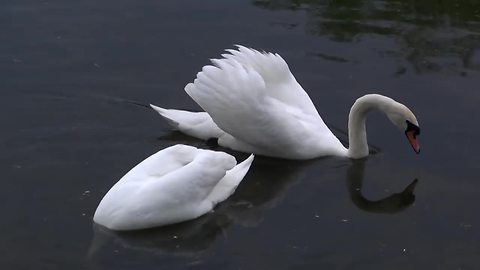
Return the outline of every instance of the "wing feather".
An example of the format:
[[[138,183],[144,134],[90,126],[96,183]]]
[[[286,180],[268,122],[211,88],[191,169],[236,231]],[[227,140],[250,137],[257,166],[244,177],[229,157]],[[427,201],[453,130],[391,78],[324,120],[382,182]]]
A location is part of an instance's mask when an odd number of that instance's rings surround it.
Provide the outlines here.
[[[212,59],[212,65],[204,66],[197,76],[193,83],[189,83],[185,88],[186,93],[203,108],[220,128],[230,134],[236,139],[257,149],[255,153],[282,156],[275,152],[296,151],[305,153],[306,149],[298,149],[298,139],[307,140],[314,137],[312,133],[322,133],[329,137],[331,133],[322,120],[309,96],[297,82],[284,59],[277,54],[264,53],[238,45],[238,50],[227,49],[228,54],[223,54],[221,59]],[[289,147],[293,149],[284,149]]]
[[[94,216],[95,222],[117,230],[140,229],[174,223],[195,218],[211,210],[215,203],[207,199],[220,181],[225,177],[226,173],[236,165],[236,161],[234,157],[225,153],[199,149],[183,145],[177,145],[158,152],[137,165],[118,182],[114,185],[101,201]]]

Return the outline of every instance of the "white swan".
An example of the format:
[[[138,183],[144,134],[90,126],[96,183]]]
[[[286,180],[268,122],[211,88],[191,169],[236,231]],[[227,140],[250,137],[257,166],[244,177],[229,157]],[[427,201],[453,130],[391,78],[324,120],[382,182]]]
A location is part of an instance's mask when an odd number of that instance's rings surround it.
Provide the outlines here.
[[[307,159],[330,155],[343,156],[351,158],[361,158],[369,155],[365,125],[367,113],[375,109],[384,112],[395,126],[404,131],[414,150],[418,153],[420,149],[417,137],[420,133],[416,117],[406,106],[382,95],[371,94],[358,98],[350,110],[348,126],[349,140],[349,149],[345,148],[325,124],[308,95],[295,79],[286,62],[277,54],[259,52],[239,45],[237,50],[226,50],[231,54],[222,54],[223,58],[211,60],[214,65],[204,66],[193,83],[186,84],[185,92],[207,112],[194,112],[165,109],[150,105],[175,128],[189,135],[202,139],[218,138],[218,144],[235,150],[269,156],[292,159]]]
[[[248,171],[253,160],[253,155],[237,165],[234,157],[223,152],[198,149],[192,146],[176,145],[160,151],[149,157],[133,168],[112,187],[101,201],[94,215],[93,221],[112,230],[128,230],[143,229],[176,223],[196,218],[212,210],[216,204],[228,198],[234,191]]]

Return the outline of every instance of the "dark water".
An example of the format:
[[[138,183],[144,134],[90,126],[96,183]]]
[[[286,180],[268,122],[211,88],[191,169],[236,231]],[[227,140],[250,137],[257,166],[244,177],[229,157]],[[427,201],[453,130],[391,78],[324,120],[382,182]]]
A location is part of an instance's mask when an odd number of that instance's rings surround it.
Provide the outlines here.
[[[480,101],[480,1],[407,1],[395,0],[373,1],[360,0],[312,1],[65,1],[18,0],[0,3],[0,124],[0,170],[1,174],[0,269],[457,269],[480,269],[480,190],[478,152]],[[422,154],[415,155],[402,135],[382,115],[373,114],[368,123],[369,143],[380,150],[365,161],[326,158],[305,162],[284,161],[259,157],[234,196],[218,207],[215,212],[195,221],[165,228],[126,234],[113,234],[91,224],[93,213],[101,197],[126,171],[149,155],[167,146],[182,142],[204,147],[202,142],[172,132],[154,112],[131,102],[150,103],[170,107],[197,110],[197,105],[181,90],[209,60],[236,43],[280,53],[289,63],[292,71],[310,95],[324,119],[338,129],[345,130],[349,107],[358,96],[373,92],[388,95],[408,105],[416,113],[422,128]],[[235,153],[239,160],[247,156]]]

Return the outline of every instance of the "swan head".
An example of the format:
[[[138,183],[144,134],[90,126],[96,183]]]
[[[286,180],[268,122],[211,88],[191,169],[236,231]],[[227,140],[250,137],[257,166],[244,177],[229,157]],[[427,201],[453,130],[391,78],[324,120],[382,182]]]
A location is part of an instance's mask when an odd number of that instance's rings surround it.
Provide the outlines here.
[[[385,110],[388,117],[393,124],[397,126],[400,130],[404,131],[407,138],[414,151],[418,154],[420,151],[420,147],[418,137],[420,134],[420,128],[417,120],[414,114],[409,108],[402,104],[394,101],[391,107]]]

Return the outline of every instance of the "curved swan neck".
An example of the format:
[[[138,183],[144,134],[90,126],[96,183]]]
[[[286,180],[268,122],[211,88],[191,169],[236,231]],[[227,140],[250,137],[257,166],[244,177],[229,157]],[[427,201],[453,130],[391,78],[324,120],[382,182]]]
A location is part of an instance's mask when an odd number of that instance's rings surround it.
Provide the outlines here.
[[[349,142],[348,157],[356,159],[368,156],[369,152],[366,131],[366,117],[369,112],[374,109],[377,109],[384,112],[396,102],[392,99],[378,94],[368,94],[357,99],[351,108],[349,115],[348,128]]]

